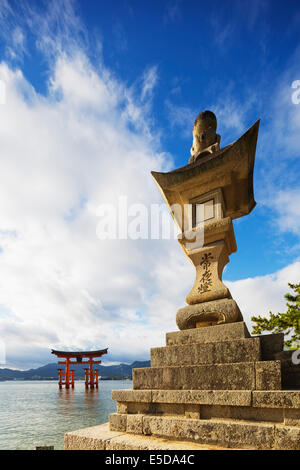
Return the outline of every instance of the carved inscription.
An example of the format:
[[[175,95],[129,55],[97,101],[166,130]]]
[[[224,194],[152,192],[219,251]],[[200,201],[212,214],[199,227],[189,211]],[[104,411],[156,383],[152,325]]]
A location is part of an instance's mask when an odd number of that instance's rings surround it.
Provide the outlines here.
[[[200,265],[203,269],[203,271],[202,275],[200,279],[200,286],[198,287],[198,291],[199,293],[203,293],[207,292],[211,290],[212,282],[212,273],[210,268],[211,266],[211,261],[214,257],[210,253],[206,253],[202,258]]]

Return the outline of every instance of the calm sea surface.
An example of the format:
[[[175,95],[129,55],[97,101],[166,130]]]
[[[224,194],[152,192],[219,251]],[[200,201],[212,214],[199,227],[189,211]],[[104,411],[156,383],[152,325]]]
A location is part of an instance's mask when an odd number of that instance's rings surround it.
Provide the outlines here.
[[[111,393],[113,389],[133,388],[131,381],[99,381],[99,389],[85,391],[84,381],[75,381],[75,389],[59,390],[57,381],[8,381],[0,383],[0,449],[33,449],[40,445],[54,445],[55,449],[63,449],[63,437],[65,432],[100,424],[107,422],[109,413],[116,411],[116,404],[111,399]]]

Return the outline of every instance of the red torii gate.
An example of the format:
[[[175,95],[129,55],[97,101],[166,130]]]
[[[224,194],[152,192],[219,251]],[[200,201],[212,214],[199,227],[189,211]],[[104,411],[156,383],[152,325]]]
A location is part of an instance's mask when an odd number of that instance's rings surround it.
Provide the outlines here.
[[[107,354],[108,348],[100,350],[92,351],[76,351],[78,352],[62,351],[52,350],[51,353],[56,355],[59,358],[64,358],[64,361],[58,361],[58,365],[65,365],[65,369],[64,373],[62,368],[58,369],[59,377],[59,388],[61,389],[64,384],[66,389],[68,389],[71,387],[74,388],[74,370],[70,370],[70,365],[82,364],[86,364],[90,367],[85,368],[85,387],[93,389],[94,387],[98,388],[98,370],[93,371],[93,364],[101,364],[101,360],[94,360],[93,358],[101,357],[102,355]],[[76,361],[71,362],[71,359],[76,359]],[[88,360],[83,361],[84,357]],[[63,376],[65,380],[63,382]]]

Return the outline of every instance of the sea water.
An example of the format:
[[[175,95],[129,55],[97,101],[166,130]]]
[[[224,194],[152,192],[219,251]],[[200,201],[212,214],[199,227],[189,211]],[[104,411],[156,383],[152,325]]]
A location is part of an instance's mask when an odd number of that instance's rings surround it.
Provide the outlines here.
[[[128,380],[121,381],[117,380],[104,380],[99,382],[99,389],[85,390],[84,381],[76,381],[74,389],[64,389],[60,390],[56,381],[10,381],[0,382],[0,449],[34,449],[38,446],[52,446],[56,449],[63,449],[63,439],[66,432],[104,423],[108,421],[108,414],[116,411],[116,403],[111,400],[111,390],[132,388],[132,382]]]

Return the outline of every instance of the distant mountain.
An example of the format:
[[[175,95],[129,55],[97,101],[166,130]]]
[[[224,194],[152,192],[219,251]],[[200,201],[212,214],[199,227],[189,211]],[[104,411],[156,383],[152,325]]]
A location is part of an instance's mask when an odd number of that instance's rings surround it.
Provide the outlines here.
[[[58,374],[57,370],[60,366],[56,363],[51,363],[38,368],[25,371],[15,370],[4,368],[0,370],[0,380],[11,380],[16,379],[23,380],[46,379],[58,379]],[[122,377],[132,377],[132,368],[150,367],[150,361],[135,361],[130,365],[122,363],[117,365],[107,366],[99,365],[95,368],[99,370],[99,375],[104,378],[107,377],[117,378]],[[77,364],[72,367],[75,371],[75,379],[84,378],[84,369],[87,365]]]

